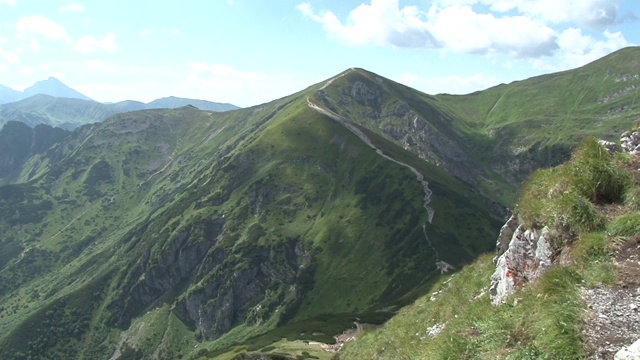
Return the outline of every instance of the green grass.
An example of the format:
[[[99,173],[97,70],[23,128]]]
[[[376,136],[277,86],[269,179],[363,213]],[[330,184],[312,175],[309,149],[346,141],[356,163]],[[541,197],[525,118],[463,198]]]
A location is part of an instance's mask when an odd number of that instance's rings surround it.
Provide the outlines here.
[[[425,354],[525,358],[550,352],[561,357],[572,357],[575,320],[570,312],[563,318],[553,306],[562,301],[572,303],[574,274],[566,269],[549,275],[551,285],[568,291],[567,299],[547,289],[547,309],[514,305],[508,320],[488,306],[486,294],[466,304],[484,289],[480,276],[490,271],[486,258],[473,263],[478,254],[491,249],[499,223],[484,195],[511,205],[516,187],[533,167],[557,163],[584,134],[609,135],[636,112],[635,104],[603,121],[603,110],[636,101],[633,94],[601,104],[597,101],[619,90],[619,84],[596,78],[602,66],[597,64],[577,71],[558,74],[462,97],[428,96],[359,69],[349,73],[324,90],[337,111],[357,123],[383,152],[418,169],[429,182],[436,217],[428,225],[421,186],[409,170],[380,157],[342,126],[307,107],[307,96],[316,96],[320,85],[259,107],[218,114],[188,108],[122,113],[102,123],[79,128],[71,138],[28,160],[9,179],[18,183],[0,187],[1,261],[7,269],[0,274],[0,342],[10,351],[32,351],[32,356],[109,357],[125,335],[122,349],[129,356],[155,353],[193,358],[243,349],[281,351],[289,342],[316,338],[325,342],[352,325],[355,316],[382,322],[389,314],[376,312],[415,303],[433,315],[422,319],[422,330],[398,330],[406,339],[364,337],[388,342],[385,352],[397,351],[398,358],[422,355],[422,341],[402,342],[440,321],[447,321],[448,341],[434,339],[436,346]],[[626,201],[631,208],[636,201],[627,176],[615,166],[621,161],[590,145],[567,166],[540,172],[530,181],[529,208],[518,208],[528,223],[547,223],[571,228],[574,235],[584,235],[584,244],[575,243],[584,264],[576,271],[590,285],[607,281],[609,264],[599,257],[609,249],[598,236],[586,237],[589,231],[605,232],[607,243],[636,232],[633,216],[608,223],[597,211],[602,203]],[[42,343],[32,325],[45,322],[47,309],[60,314],[41,331],[65,326],[79,333],[65,344],[65,332],[48,346],[29,349],[29,343]],[[428,148],[429,141],[397,135],[414,126],[418,114],[443,143],[439,148]],[[453,294],[446,301],[460,307],[472,322],[454,317],[458,313],[443,302],[421,300],[431,289]],[[203,325],[189,306],[214,313],[228,305],[232,297],[234,316],[217,315]],[[464,270],[445,283],[434,265],[437,257]],[[539,330],[525,329],[521,320],[527,317],[540,318],[538,327],[563,340],[556,348]],[[463,171],[478,179],[474,186],[458,181],[450,171]],[[614,77],[622,74],[624,61],[615,56],[608,59]],[[458,163],[435,153],[455,148],[465,160]],[[358,91],[378,92],[380,97],[369,104],[356,96]],[[86,299],[101,298],[90,304],[68,304],[68,298]],[[512,175],[510,164],[531,164]],[[460,278],[467,288],[450,287]],[[424,158],[440,161],[440,167],[424,162]],[[555,315],[566,325],[549,323]],[[565,84],[578,84],[568,91]]]
[[[498,307],[491,306],[487,292],[487,281],[494,269],[489,255],[482,257],[458,273],[440,282],[432,288],[432,294],[421,298],[411,305],[403,309],[379,330],[367,333],[354,342],[348,344],[344,352],[340,353],[339,359],[385,358],[402,359],[518,359],[535,358],[558,359],[579,359],[583,354],[578,332],[582,323],[578,287],[581,278],[576,272],[568,268],[555,268],[545,274],[539,282],[524,289],[516,295],[513,303]],[[446,324],[442,332],[432,338],[427,331],[438,324]]]
[[[12,291],[1,300],[8,305],[0,311],[0,330],[9,335],[26,317],[43,318],[36,310],[85,289],[94,281],[108,279],[103,300],[82,314],[92,319],[73,351],[88,357],[89,350],[108,357],[117,346],[128,356],[160,352],[169,357],[180,354],[185,358],[225,353],[242,345],[256,351],[282,339],[332,341],[332,337],[351,327],[355,316],[379,323],[390,315],[380,309],[397,308],[414,300],[436,280],[435,255],[421,228],[427,223],[427,213],[422,206],[423,189],[410,170],[384,159],[339,124],[308,108],[305,96],[291,97],[263,107],[222,114],[211,114],[190,109],[121,114],[103,123],[80,129],[73,142],[59,145],[48,170],[31,179],[34,202],[44,196],[52,202],[45,222],[36,219],[18,228],[0,224],[13,239],[22,232],[33,233],[31,245],[56,256],[39,261],[41,270],[30,263],[23,263],[33,276],[22,277],[13,266],[6,273]],[[427,177],[434,192],[432,203],[437,215],[425,231],[444,260],[457,266],[472,260],[478,252],[491,248],[490,236],[499,224],[473,189],[378,136],[375,143],[391,155],[416,167]],[[202,325],[186,311],[188,300],[205,311],[218,311],[226,296],[233,296],[239,310],[228,322]],[[236,283],[245,278],[251,296],[245,299]],[[454,219],[468,225],[451,226]],[[183,267],[193,263],[193,271]],[[13,334],[2,340],[13,341]]]
[[[595,209],[596,204],[621,202],[624,198],[627,191],[631,189],[631,175],[616,162],[618,161],[593,139],[588,139],[578,148],[570,161],[557,167],[536,172],[524,187],[522,198],[518,206],[517,211],[528,226],[539,226],[545,224],[553,228],[568,228],[575,232],[596,230],[602,226],[604,220]]]
[[[609,236],[618,237],[631,237],[636,235],[640,233],[640,212],[632,212],[617,217],[610,222],[607,226],[606,231]]]

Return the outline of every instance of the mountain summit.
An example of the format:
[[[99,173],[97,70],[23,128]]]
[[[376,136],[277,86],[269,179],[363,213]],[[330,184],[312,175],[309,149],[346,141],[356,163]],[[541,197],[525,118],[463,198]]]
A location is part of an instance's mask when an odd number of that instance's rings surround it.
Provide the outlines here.
[[[52,128],[27,129],[13,122],[0,131],[0,139],[24,139],[4,146],[0,194],[0,359],[24,359],[28,357],[81,359],[234,358],[248,351],[284,350],[283,338],[295,343],[300,358],[329,358],[311,342],[333,343],[346,329],[381,323],[425,293],[429,304],[438,298],[447,270],[464,276],[466,266],[494,248],[504,206],[511,206],[520,186],[534,169],[558,164],[584,135],[605,136],[638,120],[638,48],[620,52],[576,70],[544,76],[463,96],[428,95],[362,69],[353,68],[289,96],[258,106],[226,112],[201,111],[193,106],[122,112],[101,122],[84,126],[49,141]],[[410,335],[413,342],[428,337],[435,324],[424,321]],[[455,333],[473,339],[484,334],[478,322]],[[469,297],[488,299],[488,284],[482,283]],[[439,317],[458,314],[448,310],[434,315]],[[59,108],[54,100],[46,108]]]
[[[49,96],[80,99],[85,100],[93,100],[88,97],[69,87],[56,78],[50,77],[46,80],[39,81],[24,90],[22,98],[29,97],[38,94],[51,95]]]

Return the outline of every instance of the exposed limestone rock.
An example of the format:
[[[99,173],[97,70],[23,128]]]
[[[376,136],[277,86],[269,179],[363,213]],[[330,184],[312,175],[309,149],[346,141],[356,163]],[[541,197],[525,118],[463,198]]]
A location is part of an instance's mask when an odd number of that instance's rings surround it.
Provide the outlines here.
[[[193,289],[175,303],[173,310],[180,319],[196,329],[204,340],[212,340],[218,338],[239,323],[244,322],[255,325],[270,317],[276,311],[286,311],[286,306],[294,306],[285,300],[285,292],[296,292],[288,295],[293,299],[299,299],[301,289],[295,282],[303,268],[300,262],[300,250],[294,240],[275,248],[256,247],[241,257],[226,254],[223,250],[217,251],[223,256],[212,256],[217,259],[211,262],[210,268],[205,264],[195,279],[202,285]],[[220,276],[208,277],[209,273],[221,274]],[[279,288],[273,284],[280,284]]]
[[[623,150],[631,153],[635,155],[640,154],[640,130],[633,131],[628,131],[622,134],[620,140],[621,146]]]
[[[617,360],[640,360],[640,338],[631,345],[627,347],[622,349],[615,354],[614,359]]]
[[[615,152],[619,151],[619,147],[617,143],[609,141],[603,140],[598,140],[598,143],[603,146],[609,151],[611,152]]]
[[[497,257],[503,254],[508,248],[510,242],[514,233],[518,226],[518,221],[516,217],[512,215],[502,227],[499,233],[498,240],[497,238],[496,246],[498,254],[494,262],[497,261]]]
[[[534,280],[538,278],[552,265],[554,254],[552,247],[550,230],[546,227],[542,229],[527,229],[512,216],[502,228],[497,243],[499,255],[496,261],[496,270],[493,275],[490,290],[491,299],[494,306],[504,303],[509,296],[514,293],[517,287]],[[511,234],[507,247],[503,246]]]

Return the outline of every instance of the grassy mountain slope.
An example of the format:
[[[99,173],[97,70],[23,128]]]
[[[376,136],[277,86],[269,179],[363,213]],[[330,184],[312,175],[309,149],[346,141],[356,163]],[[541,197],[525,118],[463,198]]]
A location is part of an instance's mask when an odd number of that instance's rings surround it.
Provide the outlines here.
[[[47,125],[38,125],[34,129],[20,122],[8,122],[0,131],[0,185],[9,184],[15,182],[16,173],[22,170],[22,167],[27,160],[34,155],[45,152],[55,144],[64,140],[71,133],[58,128],[53,128]]]
[[[238,108],[230,104],[223,104],[206,101],[171,97],[155,100],[147,104],[134,101],[126,101],[110,104],[101,103],[94,101],[68,97],[57,97],[41,94],[37,94],[18,101],[0,105],[0,129],[7,121],[17,121],[22,122],[32,127],[41,124],[72,130],[82,125],[102,121],[116,114],[127,111],[134,111],[146,109],[171,108],[182,107],[191,104],[204,110],[221,111],[230,111]]]
[[[639,90],[640,74],[637,70],[640,59],[640,48],[631,46],[577,69],[541,76],[496,87],[466,95],[426,95],[362,69],[351,69],[336,77],[330,87],[319,92],[316,100],[338,114],[366,127],[424,159],[438,165],[479,190],[487,196],[507,206],[513,205],[518,188],[533,170],[558,164],[568,159],[571,151],[581,140],[588,136],[612,139],[640,117]]]
[[[546,75],[495,87],[467,95],[438,95],[434,97],[458,124],[482,135],[486,153],[481,160],[490,166],[511,184],[520,184],[532,170],[542,166],[556,165],[568,159],[571,150],[584,138],[592,136],[613,140],[640,117],[640,73],[638,69],[640,62],[640,47],[630,47],[618,51],[577,69]]]
[[[120,113],[101,123],[83,126],[45,152],[35,153],[13,170],[10,183],[0,188],[0,358],[17,359],[39,356],[69,358],[230,358],[245,351],[284,351],[304,357],[299,340],[330,342],[357,318],[366,323],[381,323],[397,309],[439,286],[441,260],[459,269],[493,247],[501,206],[490,200],[512,205],[516,187],[533,169],[560,161],[581,136],[580,125],[604,136],[635,116],[637,89],[624,82],[635,81],[634,68],[625,65],[638,57],[634,47],[574,71],[527,80],[527,87],[516,83],[465,96],[429,96],[360,69],[349,70],[328,81],[264,105],[223,113],[204,112],[193,107]],[[596,84],[603,71],[610,71],[594,106],[591,86],[576,94],[571,86],[587,71],[595,80],[583,84]],[[558,113],[586,115],[592,104],[596,126],[576,115],[555,118],[537,110],[535,99]],[[458,275],[470,287],[468,293],[481,294],[475,286],[486,269],[469,268]],[[456,319],[452,308],[438,307],[425,313],[431,318]],[[480,321],[493,314],[480,304],[462,321]],[[462,349],[470,354],[481,344],[443,341],[443,348]],[[428,205],[435,213],[432,222],[424,203],[425,189],[411,168],[428,182]],[[546,141],[545,126],[573,135]],[[506,332],[499,331],[487,339],[487,355]],[[609,103],[627,104],[603,121]],[[371,334],[371,349],[387,348],[382,339]],[[558,101],[550,90],[564,86],[568,96]],[[456,290],[453,298],[467,300],[468,296]],[[551,301],[567,301],[550,293]],[[519,355],[528,351],[526,340]]]
[[[69,98],[60,98],[42,94],[38,94],[16,102],[0,105],[0,113],[2,120],[0,120],[0,126],[4,125],[7,121],[19,121],[33,127],[39,124],[46,124],[50,126],[66,128],[74,128],[80,125],[92,122],[99,121],[116,114],[116,110],[107,105],[90,100],[85,100]]]
[[[166,108],[175,108],[190,105],[194,106],[202,110],[216,111],[218,112],[235,110],[239,107],[226,103],[218,103],[202,100],[182,98],[172,96],[154,100],[147,104],[143,107],[147,109]]]
[[[554,359],[613,358],[613,354],[596,353],[602,345],[615,341],[616,350],[636,340],[631,333],[613,338],[592,324],[593,303],[586,303],[584,294],[596,289],[602,292],[620,293],[618,297],[625,298],[638,290],[637,274],[639,270],[637,262],[639,229],[637,195],[640,190],[637,156],[628,154],[612,156],[592,139],[583,144],[568,163],[558,167],[537,172],[523,192],[517,213],[526,221],[549,227],[561,245],[562,260],[549,269],[539,280],[522,286],[503,306],[491,306],[488,289],[495,266],[489,255],[483,256],[460,272],[443,279],[431,289],[430,293],[402,310],[381,328],[366,333],[346,346],[336,359]],[[637,314],[633,313],[626,318],[627,324],[617,324],[621,328],[637,326]],[[575,193],[584,194],[584,201],[577,207],[570,200]],[[606,303],[602,306],[611,307],[616,304]],[[552,190],[562,188],[563,192]]]
[[[38,355],[86,358],[120,356],[170,357],[212,354],[259,335],[267,345],[275,334],[327,341],[346,328],[356,316],[378,322],[388,317],[387,310],[410,302],[439,277],[436,259],[459,267],[492,247],[492,235],[500,224],[472,188],[372,132],[372,142],[391,156],[420,170],[433,192],[430,205],[436,211],[431,225],[423,205],[424,189],[410,170],[382,157],[339,123],[309,107],[307,101],[321,85],[262,106],[225,113],[204,112],[191,107],[123,113],[101,123],[80,128],[66,141],[27,160],[15,184],[0,187],[0,202],[3,257],[0,270],[0,335],[0,358],[17,358]]]

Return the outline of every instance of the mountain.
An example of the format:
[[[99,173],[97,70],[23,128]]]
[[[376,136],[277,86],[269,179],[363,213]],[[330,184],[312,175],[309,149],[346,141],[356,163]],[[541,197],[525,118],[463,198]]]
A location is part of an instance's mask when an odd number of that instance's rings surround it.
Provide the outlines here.
[[[72,129],[85,124],[103,120],[118,113],[118,108],[114,105],[107,105],[91,100],[85,100],[63,97],[55,97],[47,95],[38,94],[16,102],[0,105],[0,127],[5,123],[11,121],[18,121],[33,127],[40,124],[68,129]]]
[[[489,207],[490,202],[464,183],[369,130],[335,114],[319,102],[331,88],[326,82],[280,100],[257,107],[221,113],[199,110],[193,107],[120,113],[103,122],[77,128],[72,134],[43,153],[32,155],[14,175],[12,182],[0,188],[0,254],[0,358],[9,359],[31,356],[86,358],[133,357],[187,358],[225,350],[240,344],[261,344],[281,336],[330,342],[331,336],[349,327],[355,317],[378,323],[388,318],[393,310],[412,301],[445,271],[458,268],[492,247],[492,236],[501,223]]]
[[[624,132],[620,142],[606,144],[608,149],[594,139],[585,140],[572,155],[569,161],[556,167],[537,171],[523,190],[514,215],[505,223],[497,237],[497,256],[484,255],[457,274],[444,278],[414,304],[403,309],[381,328],[367,332],[353,329],[357,340],[345,344],[337,359],[408,358],[443,359],[477,358],[550,359],[637,359],[640,342],[640,319],[637,311],[640,301],[640,229],[639,225],[640,157],[634,149],[640,144],[640,129],[635,125],[633,131]]]
[[[171,96],[154,100],[151,102],[146,104],[145,108],[148,109],[171,108],[176,108],[191,105],[196,107],[199,109],[219,112],[239,109],[237,106],[226,103],[217,103],[204,100],[200,100],[175,97]]]
[[[64,140],[70,135],[70,132],[57,128],[53,128],[47,125],[40,124],[32,128],[20,122],[12,122],[7,123],[0,132],[0,184],[6,183],[11,181],[11,177],[15,171],[22,169],[26,161],[33,156],[45,152],[55,144]]]
[[[0,359],[45,358],[212,358],[229,359],[256,351],[295,358],[330,358],[315,341],[332,350],[333,336],[348,338],[355,321],[357,333],[392,318],[420,323],[401,335],[382,331],[372,336],[372,357],[394,357],[395,346],[410,350],[397,358],[416,358],[418,346],[442,326],[454,329],[439,346],[449,358],[473,357],[475,350],[501,344],[500,357],[517,347],[517,358],[540,358],[542,348],[522,321],[544,314],[536,329],[549,329],[547,339],[576,333],[563,324],[577,324],[560,311],[545,312],[540,306],[521,314],[516,303],[505,313],[486,306],[464,307],[464,319],[457,320],[458,308],[474,299],[488,300],[486,275],[495,269],[487,252],[492,250],[507,206],[514,206],[520,185],[535,169],[558,164],[571,156],[571,150],[587,136],[611,137],[638,119],[636,77],[639,48],[629,48],[575,70],[522,81],[463,96],[427,95],[362,69],[351,69],[293,95],[259,106],[220,113],[187,107],[120,112],[104,121],[82,126],[35,152],[8,145],[8,154],[30,154],[13,165],[0,190]],[[573,225],[593,218],[592,206],[614,215],[617,203],[597,202],[562,182],[534,193],[533,198],[566,194],[559,203],[586,217],[570,218]],[[529,305],[539,298],[552,309],[575,300],[577,276],[560,268],[543,286],[550,290],[526,298]],[[544,215],[565,219],[557,208],[533,207]],[[589,171],[585,174],[609,174],[611,159]],[[418,299],[415,313],[395,312]],[[124,102],[120,108],[135,108],[140,103]],[[442,325],[441,318],[464,326]]]
[[[22,93],[16,90],[0,85],[0,104],[16,101],[20,99],[22,95]]]
[[[0,105],[0,127],[9,121],[17,121],[22,122],[32,127],[41,124],[72,130],[82,125],[103,121],[111,116],[123,112],[159,108],[172,108],[185,106],[189,104],[196,104],[212,111],[224,111],[238,109],[234,105],[217,103],[200,100],[173,98],[158,99],[148,104],[131,100],[108,104],[101,103],[91,100],[85,100],[67,97],[55,97],[48,95],[39,94],[14,102]]]
[[[467,95],[435,95],[439,108],[446,112],[446,118],[461,134],[468,134],[474,143],[480,144],[478,161],[489,165],[491,171],[499,175],[504,181],[494,183],[490,180],[483,185],[488,192],[502,192],[501,197],[505,203],[514,203],[517,188],[532,171],[542,166],[546,167],[556,165],[568,159],[572,149],[584,139],[590,136],[595,136],[609,140],[616,140],[620,134],[640,119],[640,47],[630,47],[618,51],[577,69],[546,75],[495,87]]]
[[[147,104],[141,102],[129,100],[107,104],[99,103],[69,87],[56,78],[50,77],[46,80],[40,81],[21,92],[0,85],[0,129],[7,121],[20,121],[32,127],[41,124],[68,129],[73,129],[82,125],[101,121],[120,112],[148,109],[175,108],[191,105],[203,110],[220,111],[232,111],[239,107],[225,103],[218,103],[202,100],[173,97],[157,99]]]
[[[49,77],[48,79],[39,81],[24,90],[22,98],[24,98],[39,94],[50,95],[48,96],[87,100],[91,100],[90,98],[69,87],[54,77]]]

